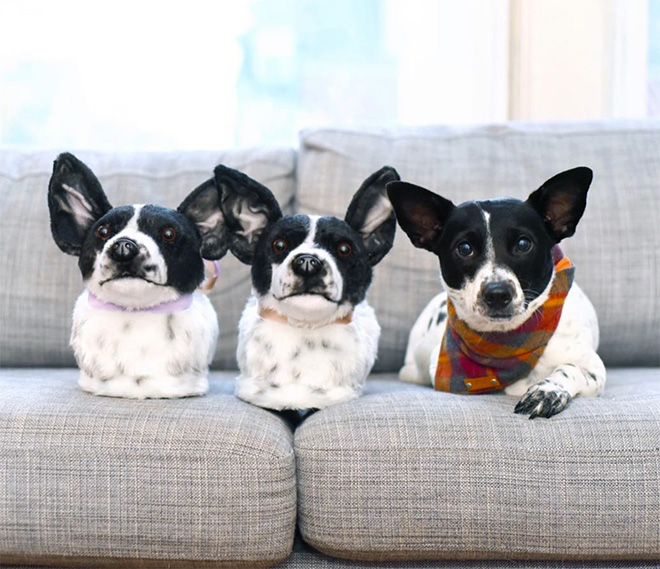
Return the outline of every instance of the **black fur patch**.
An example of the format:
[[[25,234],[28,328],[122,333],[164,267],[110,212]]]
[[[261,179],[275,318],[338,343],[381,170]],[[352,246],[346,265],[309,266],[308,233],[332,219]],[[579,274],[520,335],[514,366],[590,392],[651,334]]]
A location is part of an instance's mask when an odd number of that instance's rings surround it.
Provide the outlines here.
[[[133,206],[119,206],[111,210],[100,218],[91,228],[87,233],[82,245],[79,258],[79,267],[83,277],[86,280],[91,276],[97,256],[101,251],[105,245],[106,241],[97,236],[97,229],[104,225],[108,225],[111,232],[111,236],[116,234],[123,230],[134,215],[135,211]]]
[[[495,265],[508,267],[516,276],[525,295],[525,299],[527,303],[538,297],[548,285],[554,272],[552,256],[552,250],[557,242],[549,234],[538,213],[526,202],[520,202],[511,199],[486,202],[482,202],[483,209],[491,214],[490,226],[495,252]],[[530,252],[523,254],[516,250],[516,245],[521,236],[531,240],[533,245]]]
[[[176,337],[173,326],[174,314],[170,314],[166,316],[167,340],[174,341]]]
[[[195,224],[182,214],[176,211],[156,205],[146,205],[141,209],[138,221],[138,229],[148,235],[157,243],[166,265],[168,275],[167,284],[182,293],[192,293],[204,279],[204,268],[202,259],[200,255],[201,239],[199,232]],[[176,238],[170,242],[165,240],[163,236],[163,230],[172,227],[176,232]]]
[[[304,215],[295,215],[282,218],[268,228],[261,236],[255,252],[251,270],[253,284],[257,292],[261,295],[267,294],[270,288],[272,279],[272,265],[282,263],[291,250],[299,246],[305,239],[309,233],[310,221],[309,217]],[[277,253],[271,244],[278,239],[284,239],[287,244],[286,250]]]
[[[333,217],[323,217],[318,220],[316,227],[316,234],[314,240],[318,245],[328,251],[334,258],[343,280],[343,294],[340,302],[349,301],[353,306],[364,300],[368,288],[372,279],[373,271],[361,235],[345,222]],[[352,252],[348,257],[344,258],[339,255],[338,248],[342,243],[347,243],[351,246]]]

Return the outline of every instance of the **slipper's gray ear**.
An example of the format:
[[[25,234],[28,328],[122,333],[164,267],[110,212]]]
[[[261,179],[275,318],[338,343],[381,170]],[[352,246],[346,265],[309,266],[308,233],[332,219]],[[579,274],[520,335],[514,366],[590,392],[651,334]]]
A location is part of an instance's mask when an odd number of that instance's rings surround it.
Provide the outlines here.
[[[372,266],[377,264],[387,253],[392,248],[396,227],[396,220],[393,207],[387,195],[386,186],[389,182],[400,180],[399,175],[393,167],[385,166],[368,177],[363,183],[354,196],[346,212],[345,221],[352,227],[361,234],[366,247],[369,261]]]
[[[87,232],[100,218],[112,208],[96,176],[85,164],[70,153],[62,153],[55,160],[48,190],[48,204],[50,216],[51,229],[54,240],[61,250],[68,254],[79,256]]]
[[[214,179],[211,178],[199,186],[188,195],[178,208],[178,211],[190,219],[197,227],[202,238],[202,243],[200,251],[203,258],[210,260],[216,260],[222,258],[227,252],[229,245],[229,238],[221,205],[221,198]]]
[[[530,195],[527,201],[542,217],[551,236],[558,242],[573,235],[586,207],[587,193],[593,178],[593,171],[586,167],[578,167],[558,174],[549,179],[537,190]]]
[[[255,180],[238,171],[220,164],[215,169],[215,182],[221,201],[221,205],[227,228],[230,250],[240,261],[251,265],[260,236],[268,226],[283,217],[279,204],[270,190]]]
[[[455,207],[452,202],[422,187],[406,182],[392,182],[387,185],[387,191],[396,213],[397,221],[401,227],[408,236],[415,247],[422,248],[434,252],[447,219]]]

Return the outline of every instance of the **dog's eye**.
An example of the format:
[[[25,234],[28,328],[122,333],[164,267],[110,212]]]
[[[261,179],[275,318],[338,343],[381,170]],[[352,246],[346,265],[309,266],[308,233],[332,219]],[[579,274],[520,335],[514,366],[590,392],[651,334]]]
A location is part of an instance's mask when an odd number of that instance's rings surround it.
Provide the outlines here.
[[[519,253],[528,253],[532,249],[533,245],[530,239],[522,235],[517,241],[515,247],[515,251]]]
[[[337,250],[338,255],[342,258],[347,258],[352,254],[353,250],[350,244],[345,242],[343,242],[338,245]]]
[[[272,248],[275,253],[282,253],[286,251],[288,249],[289,245],[287,240],[283,238],[276,238],[272,243]]]
[[[474,248],[466,241],[462,241],[464,242],[459,243],[456,249],[459,256],[465,258],[471,258],[474,254]]]
[[[177,233],[175,229],[171,227],[167,227],[162,230],[162,237],[164,241],[170,243],[176,240],[177,236]]]
[[[105,224],[100,226],[96,229],[96,233],[97,237],[103,240],[107,240],[112,235],[112,231],[109,225]]]

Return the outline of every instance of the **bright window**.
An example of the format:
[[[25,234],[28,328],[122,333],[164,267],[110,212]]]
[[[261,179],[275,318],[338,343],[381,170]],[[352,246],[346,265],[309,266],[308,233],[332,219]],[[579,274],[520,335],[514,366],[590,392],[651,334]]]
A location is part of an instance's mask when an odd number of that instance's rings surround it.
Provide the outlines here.
[[[653,117],[660,117],[660,0],[649,0],[649,10],[648,14],[649,22],[649,55],[648,78],[648,116]]]
[[[294,144],[300,129],[321,126],[349,127],[434,124],[622,116],[660,116],[660,0],[580,0],[579,13],[573,0],[195,0],[185,2],[48,0],[0,0],[0,143],[54,148],[143,149],[180,150],[268,144]],[[555,63],[561,71],[566,57],[553,47],[556,35],[551,25],[561,26],[575,77],[584,77],[580,70],[595,69],[591,83],[564,85],[550,71]],[[568,41],[580,42],[585,28],[578,19],[592,23],[588,51],[583,43],[570,48]],[[561,88],[577,96],[562,100]],[[574,22],[576,32],[563,28],[565,22]],[[590,97],[605,104],[593,106]]]

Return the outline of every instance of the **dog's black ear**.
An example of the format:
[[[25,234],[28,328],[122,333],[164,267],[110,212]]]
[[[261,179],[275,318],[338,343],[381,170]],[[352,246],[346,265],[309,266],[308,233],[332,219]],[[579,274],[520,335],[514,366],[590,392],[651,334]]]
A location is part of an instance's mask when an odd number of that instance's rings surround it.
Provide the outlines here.
[[[551,236],[558,242],[574,234],[578,223],[584,213],[586,206],[587,193],[593,178],[593,171],[586,167],[578,167],[558,174],[548,180],[537,190],[530,195],[527,201],[542,217]]]
[[[385,166],[368,177],[360,187],[354,196],[347,210],[345,221],[352,227],[361,234],[366,247],[369,261],[372,266],[377,264],[392,247],[396,228],[396,220],[393,208],[386,191],[387,182],[401,180],[394,167]]]
[[[394,208],[398,223],[408,236],[415,247],[426,249],[435,252],[435,247],[448,217],[455,207],[452,202],[424,188],[405,182],[396,182],[387,183],[387,191]]]
[[[211,260],[216,260],[222,258],[228,250],[229,240],[224,217],[220,203],[220,196],[213,177],[203,183],[191,192],[178,207],[178,211],[195,223],[202,237],[202,243],[200,251],[202,257]]]
[[[214,169],[215,183],[220,196],[222,211],[225,219],[229,240],[229,246],[233,254],[242,262],[251,265],[259,238],[267,227],[282,217],[282,213],[279,204],[270,190],[258,182],[238,171],[220,164]]]
[[[87,166],[73,155],[69,153],[62,153],[55,159],[48,190],[48,203],[52,235],[56,243],[62,251],[69,254],[79,256],[87,232],[95,223],[99,219],[112,208],[97,178]]]

